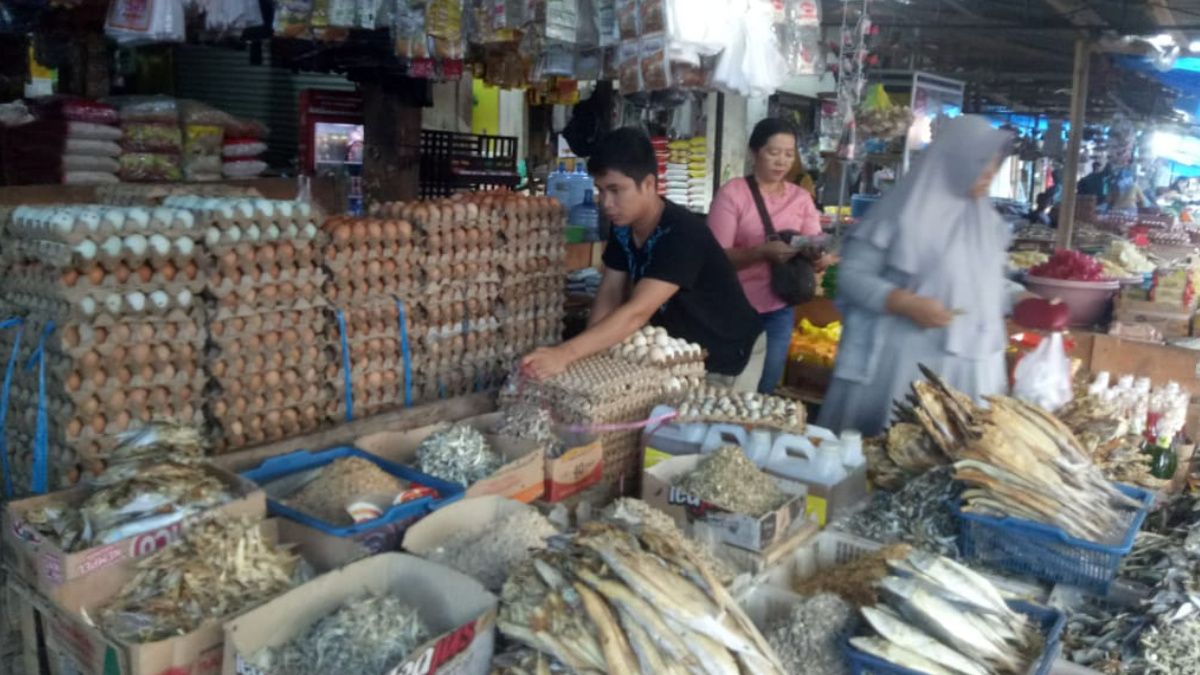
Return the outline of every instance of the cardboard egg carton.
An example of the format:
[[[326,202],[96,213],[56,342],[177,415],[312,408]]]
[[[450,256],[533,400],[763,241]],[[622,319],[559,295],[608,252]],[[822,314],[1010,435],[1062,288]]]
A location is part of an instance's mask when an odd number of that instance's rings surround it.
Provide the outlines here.
[[[126,385],[84,389],[66,393],[70,400],[71,411],[77,415],[91,415],[98,412],[106,414],[127,411],[137,419],[144,422],[166,413],[167,409],[178,409],[184,404],[199,405],[210,380],[201,371],[188,380],[172,383],[159,382],[150,386],[136,386]]]
[[[212,319],[223,320],[235,318],[244,318],[258,315],[269,314],[273,315],[287,312],[308,311],[319,311],[329,305],[322,295],[315,295],[309,298],[295,298],[289,301],[277,300],[269,304],[260,301],[256,294],[253,302],[242,302],[243,298],[235,292],[228,295],[221,299],[221,303],[209,310],[209,315]]]
[[[31,303],[36,299],[61,302],[78,307],[80,312],[102,307],[105,313],[116,316],[129,315],[163,315],[175,309],[187,310],[200,304],[197,295],[204,287],[204,281],[197,279],[189,281],[176,279],[170,282],[154,280],[145,281],[139,276],[131,276],[124,283],[94,284],[77,277],[71,280],[71,285],[64,285],[54,276],[26,274],[19,270],[12,270],[7,292],[27,297]]]
[[[182,238],[196,242],[203,234],[198,230],[196,215],[186,210],[164,207],[121,207],[96,204],[20,205],[10,212],[7,226],[8,234],[18,240],[41,240],[74,246],[87,241],[93,242],[98,250],[103,250],[102,242],[112,237],[122,239],[140,236],[144,239],[157,234],[171,240]]]
[[[246,335],[258,335],[264,332],[273,331],[298,330],[303,336],[305,327],[312,329],[315,335],[323,324],[325,306],[312,307],[264,310],[255,312],[233,313],[211,317],[208,322],[208,330],[213,340],[218,346],[243,339]]]
[[[249,386],[244,380],[227,382],[226,385],[235,383],[243,385],[237,393],[224,391],[211,397],[205,404],[206,410],[216,419],[239,419],[251,414],[257,414],[299,406],[315,405],[322,406],[327,402],[342,397],[342,379],[338,378],[336,384],[332,380],[327,382],[318,379],[281,385],[261,385],[257,388]]]
[[[264,269],[275,267],[282,268],[308,268],[319,267],[321,262],[321,251],[314,241],[296,240],[271,242],[243,243],[219,248],[212,256],[206,259],[205,271],[210,279],[215,271],[225,276],[235,275],[258,277]],[[277,272],[269,275],[276,276]]]
[[[312,432],[329,425],[336,414],[324,409],[311,411],[303,408],[292,408],[261,415],[252,415],[244,419],[230,420],[225,423],[219,423],[209,420],[210,432],[213,436],[213,450],[218,454],[230,452],[250,446],[277,441]]]
[[[203,216],[207,224],[222,228],[273,224],[281,227],[292,224],[320,223],[325,219],[318,207],[300,201],[234,197],[211,197],[196,195],[176,195],[164,199],[164,206],[186,209]]]
[[[266,394],[275,391],[305,391],[313,385],[341,386],[342,376],[340,364],[294,364],[279,370],[267,370],[239,373],[228,373],[224,376],[212,378],[213,385],[206,390],[216,397],[243,395],[250,397]]]
[[[130,359],[120,362],[108,358],[99,366],[88,367],[77,361],[61,359],[47,364],[48,371],[68,392],[101,390],[106,387],[119,386],[123,388],[162,386],[178,386],[192,382],[198,377],[203,377],[203,370],[200,366],[200,357],[190,359],[176,358],[166,362],[153,362],[137,363]]]
[[[241,198],[251,198],[262,197],[257,189],[247,186],[239,186],[226,184],[170,183],[138,184],[121,183],[112,185],[101,185],[96,188],[96,197],[102,204],[133,206],[158,206],[169,197],[186,195],[204,197]]]
[[[106,264],[94,262],[78,267],[60,268],[40,263],[17,262],[8,268],[9,278],[19,278],[26,288],[44,287],[47,293],[88,291],[92,289],[131,290],[147,291],[156,289],[189,288],[194,294],[204,287],[204,280],[200,273],[200,266],[194,259],[180,264],[170,261],[146,261],[132,268],[122,262],[110,262]]]
[[[110,270],[122,265],[132,269],[147,265],[156,269],[168,266],[182,268],[202,257],[203,253],[198,244],[191,248],[178,248],[174,242],[194,242],[189,238],[180,238],[172,241],[153,235],[154,242],[168,241],[165,253],[157,249],[135,250],[122,247],[112,254],[110,249],[91,250],[60,243],[42,240],[15,242],[7,254],[9,260],[14,261],[34,262],[66,272],[73,269],[82,274],[98,265]]]
[[[293,297],[310,297],[321,292],[327,278],[324,271],[316,267],[282,267],[274,266],[268,269],[255,269],[253,273],[239,274],[237,279],[219,272],[211,273],[207,282],[207,289],[213,297],[220,299],[233,294],[246,295],[248,291],[261,291],[269,287],[275,288],[275,294],[284,294]]]

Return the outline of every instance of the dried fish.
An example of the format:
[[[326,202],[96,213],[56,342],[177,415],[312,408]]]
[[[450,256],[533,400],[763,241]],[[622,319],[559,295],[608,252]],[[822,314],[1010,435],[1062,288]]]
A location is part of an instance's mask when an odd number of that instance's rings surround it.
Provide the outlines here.
[[[605,519],[633,528],[644,527],[656,530],[676,547],[681,549],[699,565],[705,568],[724,586],[732,582],[736,574],[732,567],[725,561],[712,553],[707,547],[693,539],[684,536],[670,516],[638,499],[621,497],[617,499],[606,508],[603,515]]]
[[[349,525],[355,522],[347,508],[355,501],[377,496],[389,504],[410,486],[408,482],[388,473],[369,460],[358,456],[340,457],[321,468],[310,481],[285,500],[291,506],[331,524]]]
[[[105,458],[110,468],[114,465],[153,462],[164,460],[184,461],[201,459],[205,456],[208,445],[203,433],[194,426],[166,420],[153,421],[142,427],[117,434],[118,444]]]
[[[446,429],[434,433],[422,442],[417,451],[419,468],[422,472],[450,482],[468,486],[493,474],[504,464],[503,458],[491,448],[486,438],[470,424],[458,423]]]
[[[776,481],[757,467],[738,446],[728,445],[703,458],[695,469],[675,481],[675,487],[692,496],[731,512],[759,516],[775,510],[788,501],[789,496],[780,489]]]
[[[519,509],[486,523],[482,530],[473,529],[455,534],[427,556],[430,560],[444,564],[477,579],[490,591],[497,591],[503,586],[511,568],[530,557],[533,550],[545,548],[547,538],[558,534],[558,530],[542,514],[532,507],[524,506]]]
[[[876,584],[889,574],[888,562],[902,560],[909,556],[912,550],[910,546],[905,544],[893,544],[848,562],[825,569],[821,573],[799,581],[793,585],[793,590],[800,595],[813,596],[820,594],[833,594],[857,607],[875,605],[878,601]]]
[[[432,637],[432,633],[414,608],[392,595],[376,595],[356,599],[314,623],[307,631],[281,646],[265,649],[250,657],[251,663],[264,671],[289,675],[324,675],[330,673],[372,675],[383,675],[410,655],[415,648]]]
[[[1076,399],[1056,412],[1056,416],[1073,432],[1083,448],[1089,452],[1096,463],[1110,480],[1137,485],[1157,490],[1162,488],[1167,482],[1153,476],[1151,472],[1152,459],[1142,451],[1143,442],[1141,437],[1131,432],[1130,425],[1122,417],[1114,404],[1106,402],[1095,396],[1085,396]]]
[[[1192,673],[1200,671],[1200,617],[1193,616],[1185,620],[1171,624],[1168,628],[1151,627],[1142,636],[1140,641],[1146,663],[1145,673],[1174,675],[1181,673]]]
[[[543,449],[547,456],[559,457],[566,452],[567,448],[556,432],[553,417],[548,409],[526,403],[520,403],[503,407],[500,419],[493,432],[499,436],[528,440],[535,442]]]
[[[836,594],[822,593],[804,599],[793,606],[789,615],[773,624],[767,629],[766,638],[779,656],[787,673],[803,673],[807,675],[847,675],[850,671],[845,660],[842,644],[849,635],[855,631],[858,623],[857,615],[853,607]]]
[[[197,524],[185,531],[179,540],[137,563],[137,573],[101,611],[100,626],[120,639],[130,642],[150,642],[188,633],[211,621],[217,621],[249,609],[279,594],[301,580],[302,568],[297,558],[263,537],[259,523],[244,519],[213,518]]]
[[[886,544],[903,543],[955,559],[958,555],[957,542],[959,524],[950,506],[958,497],[960,488],[953,482],[951,467],[939,467],[907,482],[898,492],[878,491],[874,493],[868,506],[834,523],[832,528]]]

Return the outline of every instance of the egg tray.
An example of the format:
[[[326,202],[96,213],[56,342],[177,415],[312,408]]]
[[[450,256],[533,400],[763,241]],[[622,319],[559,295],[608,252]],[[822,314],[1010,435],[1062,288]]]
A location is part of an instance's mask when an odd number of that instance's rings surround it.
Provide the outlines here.
[[[207,335],[204,325],[202,310],[195,309],[189,313],[173,312],[164,317],[148,317],[142,318],[112,317],[101,315],[102,322],[82,321],[59,322],[48,341],[53,351],[73,356],[95,349],[104,355],[110,354],[118,347],[127,349],[131,343],[149,343],[153,346],[161,343],[171,345],[185,343],[195,346],[202,345]],[[4,334],[0,332],[0,342],[4,341]]]
[[[62,270],[75,269],[87,269],[99,263],[107,269],[115,269],[119,264],[133,269],[146,263],[155,268],[161,268],[166,262],[178,267],[197,260],[203,256],[200,247],[187,254],[176,251],[165,253],[146,252],[137,254],[130,251],[112,255],[101,252],[92,257],[84,257],[65,245],[42,241],[36,242],[18,242],[6,254],[8,261],[30,260]]]
[[[148,208],[138,207],[116,207],[93,204],[72,204],[18,207],[9,214],[6,229],[11,238],[17,241],[30,241],[41,240],[74,246],[85,241],[93,241],[99,246],[105,239],[115,236],[123,239],[137,235],[148,236],[157,234],[173,239],[182,237],[199,240],[203,233],[194,213],[186,210],[163,207]],[[50,217],[44,220],[28,217],[22,218],[18,212],[22,208],[38,211],[45,209],[50,212]],[[55,223],[56,216],[62,216],[71,223],[67,229],[62,229],[62,219]],[[135,216],[139,212],[145,215],[145,225]]]
[[[66,286],[17,272],[6,274],[7,293],[28,303],[41,302],[62,303],[79,307],[82,313],[89,307],[103,307],[109,315],[160,315],[175,309],[187,309],[200,304],[197,296],[204,287],[203,280],[162,282],[144,282],[131,280],[122,285],[100,286],[78,282],[73,286]],[[166,294],[165,305],[155,305],[150,295],[160,293]],[[120,303],[109,304],[109,300],[113,295],[120,298]],[[141,309],[137,309],[133,302],[142,302]],[[130,299],[138,293],[141,300]],[[84,300],[91,299],[91,305]]]
[[[69,429],[70,417],[62,415],[51,416],[47,425],[48,439],[62,446],[98,449],[103,452],[112,449],[118,444],[114,436],[118,433],[141,426],[142,422],[134,418],[132,414],[122,416],[113,415],[112,418],[97,416],[93,419],[104,422],[103,429],[99,432],[93,423],[81,424],[76,435],[72,435],[73,428]],[[13,432],[19,435],[29,437],[31,444],[35,429],[33,423],[18,425],[14,419]],[[203,419],[199,405],[194,405],[192,416],[187,418],[174,417],[179,421],[199,424]]]
[[[298,394],[296,389],[277,389],[246,395],[226,396],[209,399],[203,406],[206,412],[213,420],[226,422],[234,420],[243,420],[253,416],[293,409],[306,409],[311,406],[319,412],[327,409],[331,403],[340,403],[343,393],[329,383],[312,388],[304,389],[302,394]]]
[[[213,399],[229,395],[230,387],[235,385],[237,392],[250,395],[265,394],[278,390],[285,391],[306,388],[310,385],[324,385],[341,387],[343,378],[340,365],[328,364],[306,365],[278,370],[230,374],[223,377],[212,377],[212,384],[205,390]],[[268,376],[273,372],[278,375],[277,381],[271,380]]]
[[[253,187],[224,184],[171,183],[137,184],[122,183],[122,184],[96,186],[95,194],[97,200],[106,205],[145,206],[158,206],[168,197],[180,195],[204,197],[243,198],[261,198],[261,193]]]
[[[217,379],[240,378],[254,374],[309,366],[334,365],[328,357],[329,347],[322,349],[319,345],[307,344],[272,350],[241,351],[237,354],[211,356],[204,362],[204,369],[212,377]]]
[[[260,335],[264,332],[292,329],[302,326],[311,327],[316,333],[324,323],[324,307],[311,307],[302,309],[270,310],[227,316],[211,316],[208,322],[208,331],[213,343],[221,345],[251,334]]]
[[[221,322],[220,335],[212,335],[210,343],[211,347],[208,354],[211,358],[236,356],[240,354],[254,354],[271,355],[294,348],[322,347],[330,342],[326,337],[320,324],[301,323],[296,327],[267,327],[259,323],[252,325],[243,325],[240,333],[225,333],[233,330],[233,326]]]
[[[321,250],[321,264],[333,270],[352,274],[358,266],[366,263],[391,261],[412,265],[418,263],[425,257],[423,251],[418,247],[410,245],[386,244],[339,249],[330,243]]]
[[[124,388],[138,388],[158,386],[180,386],[188,383],[198,376],[204,375],[198,358],[183,363],[179,362],[151,364],[134,364],[128,361],[124,363],[106,363],[101,367],[78,374],[78,385],[71,390],[69,381],[79,366],[79,362],[63,360],[57,363],[48,363],[48,374],[53,374],[54,381],[62,386],[65,392],[102,390],[107,382],[115,382]],[[193,372],[188,373],[189,367]]]
[[[136,315],[132,314],[110,315],[104,307],[86,303],[74,304],[64,301],[35,296],[25,293],[11,293],[6,297],[14,307],[14,313],[25,315],[35,315],[53,319],[58,324],[88,322],[103,326],[135,320],[153,321],[162,319],[173,320],[199,310],[200,303],[184,308],[177,307],[162,313],[145,312]]]
[[[390,300],[395,296],[404,296],[416,286],[412,278],[398,275],[392,277],[380,277],[367,282],[350,283],[333,279],[326,282],[321,290],[331,303],[343,305],[355,305]]]
[[[274,288],[277,295],[281,292],[285,292],[284,285],[290,286],[291,297],[310,297],[321,292],[326,280],[325,273],[316,268],[307,268],[296,270],[281,270],[277,277],[264,274],[257,276],[243,276],[236,282],[228,277],[221,278],[219,282],[214,284],[213,279],[209,278],[206,288],[209,294],[218,300],[234,295],[242,296],[250,292],[261,294],[266,288]]]
[[[111,411],[80,416],[55,418],[62,421],[55,425],[55,439],[64,444],[80,444],[84,447],[105,449],[107,437],[129,430],[136,429],[155,419],[166,419],[199,423],[204,419],[199,404],[191,402],[183,402],[175,404],[164,404],[152,408],[146,407],[136,410]],[[103,424],[102,431],[97,432],[97,424]],[[115,446],[114,442],[106,448]]]
[[[240,302],[235,305],[226,304],[208,308],[208,314],[211,320],[226,320],[236,318],[244,318],[256,315],[315,310],[319,311],[329,305],[323,295],[316,295],[311,298],[295,298],[289,302],[279,301],[270,304],[260,303],[246,303]],[[225,301],[233,302],[227,299],[235,296],[226,296]]]
[[[331,425],[331,418],[322,417],[316,420],[307,420],[302,418],[293,426],[281,426],[275,429],[267,430],[246,429],[244,433],[238,434],[227,431],[219,427],[213,427],[211,432],[215,437],[213,443],[213,454],[225,454],[257,445],[274,442],[313,432]]]
[[[168,407],[177,409],[184,404],[197,405],[203,398],[203,394],[210,380],[201,373],[186,384],[173,386],[159,385],[143,388],[122,386],[102,389],[88,392],[83,391],[69,392],[71,411],[76,414],[89,415],[97,413],[114,413],[124,411],[139,417],[143,411],[149,411],[152,415]]]
[[[97,262],[81,268],[59,269],[38,264],[26,265],[14,265],[6,270],[6,278],[22,278],[27,287],[43,287],[52,293],[59,289],[78,291],[90,289],[133,290],[158,289],[174,285],[197,292],[204,287],[205,281],[200,272],[199,266],[192,260],[180,267],[160,265],[155,267],[147,263],[131,269],[122,263],[113,264],[111,271]]]
[[[235,246],[205,257],[205,265],[204,270],[210,278],[214,272],[228,274],[235,272],[242,275],[259,276],[263,268],[273,266],[305,269],[321,267],[322,263],[322,256],[319,248],[310,241],[289,241],[274,242],[273,246],[258,245],[246,243]],[[288,246],[281,255],[280,250],[284,245]]]
[[[274,200],[251,198],[210,198],[191,195],[179,195],[166,198],[163,202],[164,206],[187,209],[205,217],[211,224],[228,226],[233,225],[238,226],[261,223],[273,223],[277,225],[296,222],[323,221],[324,217],[318,209],[307,203],[290,200]],[[271,213],[267,213],[262,207],[270,205]]]
[[[401,218],[385,218],[375,217],[363,218],[344,216],[332,216],[324,221],[321,228],[328,236],[331,243],[341,249],[382,244],[411,245],[419,236],[419,231],[413,224]]]

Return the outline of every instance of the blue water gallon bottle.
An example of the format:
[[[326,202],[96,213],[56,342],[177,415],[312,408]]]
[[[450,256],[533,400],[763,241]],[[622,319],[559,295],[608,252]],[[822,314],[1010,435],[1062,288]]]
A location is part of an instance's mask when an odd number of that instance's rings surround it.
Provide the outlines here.
[[[597,241],[599,237],[598,229],[599,219],[598,211],[593,198],[593,191],[589,190],[583,193],[582,202],[571,208],[568,214],[568,222],[570,226],[582,228],[584,232],[584,241]]]

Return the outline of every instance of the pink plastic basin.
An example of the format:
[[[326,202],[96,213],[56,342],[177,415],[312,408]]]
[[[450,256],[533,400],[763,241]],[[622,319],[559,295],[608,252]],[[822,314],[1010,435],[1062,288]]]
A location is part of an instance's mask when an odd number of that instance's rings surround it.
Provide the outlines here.
[[[1063,280],[1031,276],[1026,276],[1025,285],[1029,291],[1047,299],[1058,299],[1068,306],[1070,325],[1076,327],[1091,326],[1097,324],[1105,317],[1112,299],[1120,287],[1120,281],[1109,281],[1091,282]]]

